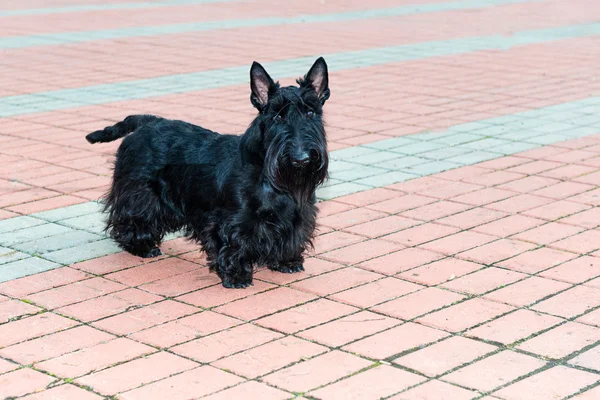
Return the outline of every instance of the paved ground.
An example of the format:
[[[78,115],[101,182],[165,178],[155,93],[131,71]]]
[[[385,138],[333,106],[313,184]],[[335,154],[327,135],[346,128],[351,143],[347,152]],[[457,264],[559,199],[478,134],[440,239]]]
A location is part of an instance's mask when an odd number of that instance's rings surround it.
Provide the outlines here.
[[[157,1],[29,0],[0,3],[0,399],[192,399],[415,399],[600,400],[600,27],[597,0],[372,0],[368,2],[333,0],[187,0]],[[250,63],[256,59],[285,84],[304,73],[319,54],[329,62],[332,96],[326,106],[332,165],[331,181],[320,192],[320,235],[304,274],[286,275],[258,270],[254,287],[244,290],[224,290],[214,275],[208,273],[201,252],[175,235],[163,246],[164,258],[146,261],[120,252],[102,233],[103,218],[97,202],[108,186],[112,155],[118,144],[90,146],[83,136],[133,113],[148,112],[192,121],[223,132],[242,132],[253,116],[247,80]]]

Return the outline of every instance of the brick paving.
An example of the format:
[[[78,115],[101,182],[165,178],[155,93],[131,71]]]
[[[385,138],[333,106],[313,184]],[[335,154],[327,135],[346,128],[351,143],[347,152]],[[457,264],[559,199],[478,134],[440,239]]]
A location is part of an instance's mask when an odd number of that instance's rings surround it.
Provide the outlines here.
[[[49,399],[415,399],[592,400],[600,397],[600,83],[596,74],[600,56],[600,26],[594,17],[600,8],[594,0],[378,0],[369,2],[193,0],[105,2],[45,0],[0,3],[0,398]],[[258,60],[285,85],[304,72],[320,54],[329,62],[332,96],[326,106],[332,178],[318,193],[320,232],[304,273],[289,275],[258,268],[253,288],[227,291],[207,269],[202,252],[175,234],[170,236],[159,259],[143,260],[121,252],[102,232],[103,218],[98,201],[110,181],[110,166],[117,144],[89,146],[83,136],[133,113],[155,113],[188,120],[222,132],[242,132],[254,115],[248,100],[247,74],[251,61]]]

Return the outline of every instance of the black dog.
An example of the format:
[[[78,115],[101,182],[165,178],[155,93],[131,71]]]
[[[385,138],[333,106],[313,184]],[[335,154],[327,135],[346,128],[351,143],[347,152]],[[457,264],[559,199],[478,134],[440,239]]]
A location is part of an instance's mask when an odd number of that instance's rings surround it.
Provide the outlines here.
[[[166,233],[183,230],[188,237],[199,242],[207,253],[210,269],[216,271],[226,288],[243,288],[251,284],[254,265],[261,264],[280,272],[297,272],[303,270],[303,254],[312,244],[316,222],[315,189],[327,179],[328,161],[326,137],[322,119],[322,106],[329,97],[327,64],[319,57],[303,79],[296,80],[299,86],[279,87],[259,63],[253,63],[250,73],[251,87],[251,102],[260,112],[243,135],[222,135],[183,121],[169,120],[150,115],[132,115],[115,125],[87,135],[86,139],[91,143],[114,141],[129,134],[118,149],[111,188],[105,198],[105,209],[109,214],[107,230],[124,250],[141,257],[154,257],[160,255],[159,245]]]

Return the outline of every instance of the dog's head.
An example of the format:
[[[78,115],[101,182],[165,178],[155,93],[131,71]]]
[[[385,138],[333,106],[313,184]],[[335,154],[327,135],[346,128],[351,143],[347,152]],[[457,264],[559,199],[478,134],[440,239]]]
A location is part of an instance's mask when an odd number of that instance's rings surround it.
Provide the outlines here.
[[[250,72],[251,92],[251,103],[260,112],[242,139],[242,156],[250,162],[262,165],[268,179],[275,187],[295,194],[311,192],[327,178],[328,159],[326,138],[323,120],[323,106],[329,97],[327,64],[323,58],[318,58],[305,77],[297,80],[298,86],[280,87],[259,63],[254,62]]]

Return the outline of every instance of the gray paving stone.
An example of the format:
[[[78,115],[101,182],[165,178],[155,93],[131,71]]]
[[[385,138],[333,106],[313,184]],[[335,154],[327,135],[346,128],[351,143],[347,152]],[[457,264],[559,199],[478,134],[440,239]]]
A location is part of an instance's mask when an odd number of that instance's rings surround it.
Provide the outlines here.
[[[406,155],[414,155],[443,148],[445,147],[443,144],[431,142],[422,141],[414,144],[395,148],[391,151]]]
[[[72,231],[74,229],[53,223],[48,223],[46,224],[39,225],[32,227],[26,228],[15,231],[0,234],[0,246],[11,246],[15,244],[38,239],[63,233]]]
[[[75,263],[115,253],[122,251],[112,239],[102,239],[104,240],[97,241],[44,254],[43,257],[48,260],[66,265]]]
[[[370,148],[358,146],[354,146],[356,147],[351,147],[339,150],[334,151],[330,153],[330,158],[334,160],[341,160],[352,161],[352,159],[359,156],[363,156],[369,154],[376,153],[378,150]]]
[[[370,177],[357,180],[354,182],[357,183],[366,185],[370,185],[373,187],[380,187],[389,185],[401,182],[418,177],[417,175],[401,171],[392,171],[385,173],[381,174]]]
[[[386,139],[375,142],[362,145],[362,147],[366,147],[381,150],[387,150],[407,145],[413,144],[417,141],[415,139],[411,139],[411,137],[401,136],[403,137],[398,137],[394,138]]]
[[[349,160],[354,163],[365,165],[373,165],[384,161],[393,159],[401,157],[400,154],[388,151],[378,151],[378,152],[356,157]]]
[[[403,169],[404,172],[411,174],[415,174],[421,176],[425,176],[430,175],[463,166],[462,164],[454,163],[446,161],[434,161],[429,163],[421,164],[417,165]]]
[[[530,143],[518,142],[514,142],[509,144],[498,146],[493,149],[494,152],[506,155],[510,155],[529,150],[535,148],[540,147],[540,145]]]
[[[353,163],[345,161],[337,160],[330,160],[329,166],[328,169],[330,173],[332,173],[344,171],[358,167],[357,166],[357,165]]]
[[[419,157],[421,157],[432,160],[441,160],[453,157],[459,156],[472,151],[473,150],[469,149],[458,147],[447,147],[429,152],[419,153]]]
[[[532,143],[542,145],[557,143],[562,141],[566,141],[572,139],[570,136],[562,134],[547,134],[549,133],[527,139],[523,141],[527,143]]]
[[[448,146],[454,146],[474,141],[483,139],[483,136],[469,133],[460,133],[456,134],[449,134],[445,136],[435,139],[434,142],[442,144]]]
[[[478,150],[491,150],[496,146],[510,144],[512,141],[502,139],[494,138],[488,138],[490,137],[484,139],[471,142],[460,145],[458,146],[465,149]]]
[[[354,182],[345,182],[340,184],[325,188],[319,189],[317,192],[317,197],[322,200],[328,200],[333,198],[368,190],[373,188],[373,186],[368,186],[363,184],[359,184]]]
[[[386,169],[360,165],[353,169],[339,172],[332,174],[332,177],[338,180],[343,181],[351,181],[376,175],[381,174],[388,172]]]
[[[477,150],[472,152],[458,156],[446,159],[446,161],[466,165],[470,165],[489,160],[493,159],[498,158],[498,154],[479,150]]]
[[[47,260],[36,257],[31,257],[22,260],[10,262],[2,265],[0,265],[0,282],[4,282],[50,270],[60,267],[61,265]]]
[[[75,247],[79,245],[96,241],[103,239],[103,236],[98,235],[83,231],[71,230],[71,231],[53,236],[40,238],[41,239],[14,244],[12,247],[25,253],[42,255],[42,254],[59,250]]]
[[[376,164],[376,166],[390,170],[398,170],[402,169],[416,165],[425,163],[430,162],[430,160],[422,157],[421,156],[417,157],[413,156],[406,156]]]
[[[60,224],[94,233],[103,234],[106,225],[107,215],[104,213],[95,213],[91,214],[83,215],[78,217],[61,220]]]
[[[52,222],[56,222],[65,219],[72,218],[84,215],[101,212],[103,205],[99,203],[90,201],[90,202],[83,203],[38,213],[32,214],[32,216],[37,218]]]
[[[0,247],[0,265],[26,258],[30,257],[30,255],[26,254],[10,248]]]
[[[29,216],[21,216],[17,217],[6,219],[0,221],[0,233],[10,232],[40,225],[47,223],[48,222]]]

